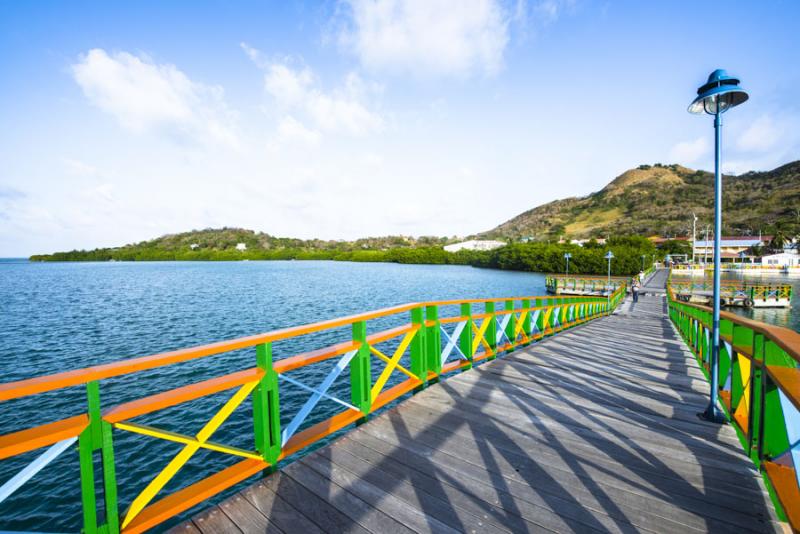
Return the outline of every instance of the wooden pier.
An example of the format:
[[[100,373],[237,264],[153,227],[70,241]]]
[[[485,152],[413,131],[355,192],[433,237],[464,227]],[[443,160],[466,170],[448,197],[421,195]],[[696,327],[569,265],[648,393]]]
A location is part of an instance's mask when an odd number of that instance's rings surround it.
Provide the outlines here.
[[[782,529],[760,474],[742,448],[732,427],[705,423],[696,416],[707,404],[708,385],[699,366],[668,319],[666,298],[648,294],[636,304],[625,302],[611,317],[595,320],[433,385],[322,448],[290,464],[174,528],[173,532],[362,532],[711,532],[774,532]]]
[[[647,279],[637,304],[627,299],[624,281],[608,296],[536,296],[415,302],[219,342],[0,384],[0,402],[78,386],[86,387],[86,412],[55,422],[44,412],[39,425],[0,435],[0,460],[48,447],[0,487],[0,503],[62,454],[78,454],[83,530],[87,534],[134,534],[171,527],[177,532],[361,532],[772,532],[800,527],[800,333],[722,312],[718,358],[712,358],[712,309],[678,300],[664,269]],[[102,381],[249,348],[256,367],[219,366],[221,375],[121,402],[99,396]],[[124,432],[181,445],[181,451],[150,472],[118,478],[136,457],[118,453],[126,443],[114,437]],[[222,407],[210,406],[194,434],[177,433],[138,418],[222,392],[228,392]],[[201,448],[234,458],[236,463],[201,460],[210,474],[186,485],[171,482]],[[236,444],[213,440],[215,432],[249,398],[253,409],[243,414],[245,436]],[[720,373],[717,393],[728,424],[716,425],[697,418],[707,405],[711,369]],[[301,337],[333,330],[320,347],[272,360],[272,343],[293,347]],[[282,383],[306,390],[303,406],[280,402]],[[310,416],[323,398],[340,405],[339,411]]]

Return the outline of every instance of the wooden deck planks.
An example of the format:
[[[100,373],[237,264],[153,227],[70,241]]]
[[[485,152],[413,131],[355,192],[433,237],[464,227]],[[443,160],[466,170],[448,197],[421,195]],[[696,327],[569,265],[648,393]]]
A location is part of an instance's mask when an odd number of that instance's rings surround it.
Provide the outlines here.
[[[695,361],[667,321],[663,298],[643,296],[636,306],[627,301],[615,315],[586,324],[434,385],[321,449],[293,463],[176,528],[173,532],[395,532],[676,532],[773,532],[781,529],[759,475],[741,449],[733,428],[702,423],[695,415],[704,409],[708,387]]]

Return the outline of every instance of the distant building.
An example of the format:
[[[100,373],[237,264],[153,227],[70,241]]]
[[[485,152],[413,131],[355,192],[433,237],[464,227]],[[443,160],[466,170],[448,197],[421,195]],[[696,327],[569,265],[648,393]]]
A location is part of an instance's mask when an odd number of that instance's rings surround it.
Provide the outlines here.
[[[247,250],[247,247],[245,243],[238,243],[235,248],[239,251],[243,251]]]
[[[460,250],[471,250],[484,251],[491,250],[505,246],[505,242],[489,240],[470,240],[445,246],[444,250],[448,252],[456,252]]]
[[[765,236],[759,237],[755,236],[739,237],[722,236],[720,244],[721,256],[722,259],[738,257],[739,253],[744,252],[753,247],[766,246],[772,238],[772,236]],[[700,258],[707,257],[710,262],[713,258],[713,240],[709,239],[708,241],[702,240],[698,240],[694,241],[694,253],[696,258]]]
[[[762,257],[761,260],[762,265],[788,267],[793,267],[800,266],[800,254],[788,252],[783,252],[783,253],[768,255]]]
[[[574,239],[570,241],[570,244],[575,244],[579,246],[583,246],[584,244],[588,243],[593,240],[591,239]],[[594,238],[594,241],[598,244],[602,245],[606,244],[606,239],[604,238]]]
[[[195,243],[190,244],[190,250],[195,250],[199,248],[199,244]]]

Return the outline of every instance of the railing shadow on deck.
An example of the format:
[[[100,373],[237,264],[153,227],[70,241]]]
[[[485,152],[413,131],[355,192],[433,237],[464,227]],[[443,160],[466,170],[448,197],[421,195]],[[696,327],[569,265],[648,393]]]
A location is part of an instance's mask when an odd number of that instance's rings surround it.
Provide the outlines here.
[[[476,369],[474,383],[462,385],[462,380],[448,381],[409,400],[382,417],[390,423],[371,422],[342,439],[361,451],[358,456],[371,458],[360,463],[334,456],[348,453],[331,446],[322,458],[318,453],[313,461],[300,461],[330,479],[336,469],[349,469],[358,481],[334,488],[331,482],[325,498],[335,503],[344,497],[340,491],[364,496],[366,482],[391,495],[401,493],[399,488],[408,483],[431,531],[443,529],[441,523],[460,532],[475,526],[463,524],[462,516],[484,517],[488,525],[520,532],[538,528],[570,528],[578,530],[633,531],[656,519],[676,530],[763,530],[771,517],[756,478],[744,469],[724,469],[727,460],[741,460],[741,453],[727,446],[728,455],[711,459],[719,453],[692,433],[676,431],[663,414],[648,404],[620,404],[619,391],[606,382],[576,381],[564,395],[564,382],[556,382],[545,367],[517,363],[529,359],[524,351],[516,351],[502,361]],[[688,468],[678,469],[673,458],[670,462],[613,423],[624,421],[626,425],[637,423],[652,434],[648,441],[674,447],[676,441],[696,460]],[[633,491],[659,498],[667,497],[688,512],[678,517],[659,516],[634,499]],[[599,355],[593,346],[578,352],[570,334],[541,345],[537,351],[557,345],[550,352],[561,351],[582,362]],[[682,376],[688,367],[686,353],[669,344],[668,351],[675,375]],[[597,406],[617,406],[620,419],[600,414]],[[690,410],[702,408],[702,395],[691,395]],[[743,495],[752,495],[747,516],[740,509]],[[509,368],[520,375],[517,381],[509,382],[504,374]],[[716,427],[688,420],[699,429]],[[459,493],[456,499],[447,493],[447,486]],[[364,518],[356,512],[351,519],[364,522]],[[640,360],[647,361],[647,352],[640,352]],[[671,340],[678,341],[670,327]]]
[[[524,366],[519,384],[478,380],[466,389],[456,386],[460,381],[443,382],[437,389],[434,407],[418,395],[384,417],[390,424],[369,423],[341,440],[369,450],[377,459],[357,473],[358,485],[344,484],[342,488],[358,495],[362,481],[371,482],[390,495],[404,482],[410,481],[426,518],[456,517],[447,525],[460,531],[467,527],[457,518],[466,511],[476,515],[489,510],[489,523],[516,531],[559,526],[578,529],[631,531],[657,519],[675,530],[695,529],[717,531],[733,529],[763,531],[772,518],[756,478],[745,469],[725,468],[725,461],[737,461],[731,466],[742,466],[742,454],[733,447],[722,447],[728,454],[720,457],[718,448],[709,447],[692,432],[677,431],[661,413],[647,404],[619,405],[618,390],[610,390],[607,383],[583,380],[571,387],[569,397],[536,367]],[[695,461],[696,473],[678,469],[665,459],[588,406],[618,406],[627,423],[637,423],[653,432],[652,440],[665,439],[664,447],[675,446],[676,440]],[[688,512],[678,517],[660,516],[642,507],[626,505],[620,494],[633,490],[678,504]],[[577,480],[566,486],[553,472],[554,457],[541,454],[541,445],[554,452]],[[498,373],[526,357],[525,352],[476,371],[480,375]],[[448,485],[471,498],[470,502],[454,502],[441,487]],[[318,459],[314,466],[327,474],[339,466],[330,450],[327,464]],[[681,360],[674,369],[680,376],[688,367],[685,349],[669,351]],[[716,427],[689,419],[685,422],[715,434]],[[702,396],[691,395],[690,411],[702,409]],[[475,489],[488,484],[479,475],[488,470],[491,491],[487,494]],[[604,456],[627,468],[622,474],[601,460]],[[567,345],[569,336],[549,341],[547,345]],[[507,401],[494,411],[496,394]],[[481,469],[470,479],[470,465]],[[520,503],[539,510],[520,510]],[[707,485],[687,480],[691,476]],[[432,530],[442,525],[428,522]],[[558,510],[557,516],[542,511]],[[452,441],[457,434],[463,442]],[[584,451],[600,452],[594,456]],[[591,355],[574,354],[575,358]]]

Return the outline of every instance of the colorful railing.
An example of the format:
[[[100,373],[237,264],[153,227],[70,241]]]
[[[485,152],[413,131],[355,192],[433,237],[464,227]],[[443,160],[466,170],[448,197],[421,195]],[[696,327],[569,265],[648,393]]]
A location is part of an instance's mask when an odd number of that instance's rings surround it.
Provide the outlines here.
[[[781,518],[788,521],[795,531],[800,531],[800,334],[791,330],[747,319],[730,313],[722,312],[720,322],[719,395],[725,411],[745,450],[765,477],[765,481]],[[712,313],[710,308],[678,300],[671,286],[668,287],[670,317],[688,346],[692,349],[708,378],[710,364]]]
[[[79,415],[0,436],[0,460],[45,447],[50,448],[0,488],[0,502],[77,441],[78,445],[84,532],[90,533],[143,532],[258,473],[273,470],[279,462],[351,424],[364,421],[367,416],[405,394],[416,391],[450,373],[471,368],[474,364],[611,312],[625,295],[624,283],[611,295],[599,297],[535,297],[414,303],[213,344],[137,358],[0,385],[0,402],[76,386],[86,387],[87,403]],[[101,405],[101,381],[247,348],[255,349],[253,368],[237,369],[217,377],[112,406]],[[167,440],[183,447],[132,499],[125,513],[120,515],[118,492],[132,488],[117,488],[114,436],[121,431]],[[194,435],[179,434],[132,421],[138,417],[226,391],[234,391],[214,416]],[[238,462],[153,502],[175,475],[201,448],[237,457]],[[216,431],[248,396],[253,400],[253,449],[244,449],[210,440]],[[273,361],[273,342],[292,341],[321,332],[336,333],[347,327],[352,334],[340,343]],[[288,414],[281,407],[281,383],[297,386],[310,394],[296,413]],[[339,358],[318,385],[309,385],[300,380],[295,371],[335,358]],[[306,422],[322,398],[337,403],[343,410],[315,424]],[[400,319],[408,313],[411,321],[386,330],[368,334],[368,323],[393,318]],[[348,400],[332,393],[332,386],[345,371],[350,373]],[[405,378],[394,385],[388,385],[395,371]],[[483,310],[476,314],[472,307],[483,304]],[[281,414],[291,422],[282,426]],[[96,467],[103,481],[95,480]],[[382,369],[372,367],[377,362],[384,364]],[[98,510],[98,494],[103,496]]]
[[[545,285],[548,292],[554,294],[558,294],[571,291],[605,295],[606,293],[616,291],[619,287],[627,285],[629,278],[625,277],[612,277],[610,280],[606,277],[578,276],[554,275],[547,275],[545,279]]]
[[[757,300],[766,301],[791,300],[793,288],[791,284],[750,284],[738,282],[721,282],[720,287],[720,296],[726,299],[749,299],[751,303]],[[671,279],[670,284],[676,296],[685,295],[691,295],[696,293],[713,291],[713,284],[709,281],[696,282],[691,280],[680,280]]]
[[[702,270],[703,266],[699,264],[692,265],[690,264],[676,264],[671,266],[671,270],[676,271],[683,271]]]

